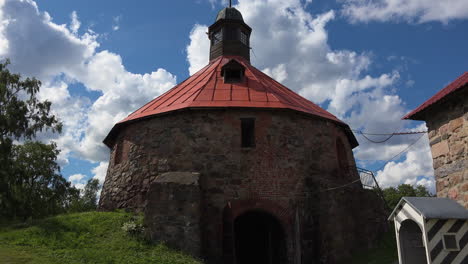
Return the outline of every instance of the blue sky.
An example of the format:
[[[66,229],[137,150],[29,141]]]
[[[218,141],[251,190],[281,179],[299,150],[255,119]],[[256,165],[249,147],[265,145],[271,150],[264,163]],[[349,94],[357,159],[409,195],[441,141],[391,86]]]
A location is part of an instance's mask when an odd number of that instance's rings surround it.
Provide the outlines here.
[[[45,83],[41,98],[53,101],[55,113],[66,123],[63,135],[42,134],[42,141],[55,140],[62,149],[60,160],[63,175],[79,187],[90,177],[104,178],[108,159],[108,152],[101,142],[112,125],[140,106],[184,79],[207,62],[206,26],[210,25],[225,1],[207,0],[185,1],[119,1],[3,0],[0,4],[0,58],[11,57],[13,70],[40,78]],[[448,4],[435,1],[399,0],[377,0],[373,1],[351,0],[316,0],[310,1],[288,0],[240,0],[233,3],[243,14],[246,21],[252,28],[253,64],[276,79],[349,123],[353,128],[370,132],[392,133],[397,130],[425,130],[424,123],[398,120],[407,112],[416,107],[468,69],[468,4],[463,0],[454,0]],[[420,141],[377,173],[379,181],[386,187],[401,183],[422,184],[434,189],[432,163],[426,135]],[[359,165],[376,171],[387,160],[415,141],[417,136],[397,137],[383,144],[373,144],[357,136],[361,146],[354,151]]]

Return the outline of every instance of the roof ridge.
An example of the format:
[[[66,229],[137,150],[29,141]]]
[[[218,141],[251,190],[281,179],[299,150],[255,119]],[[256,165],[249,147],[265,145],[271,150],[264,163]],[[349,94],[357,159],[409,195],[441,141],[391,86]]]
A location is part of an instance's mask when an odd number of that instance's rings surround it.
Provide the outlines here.
[[[440,90],[413,110],[404,116],[402,119],[408,119],[421,120],[415,118],[421,118],[415,116],[432,105],[438,102],[450,94],[458,90],[467,86],[468,82],[468,72],[464,72],[463,74],[458,77],[453,81]]]
[[[188,77],[183,81],[178,84],[177,84],[172,88],[166,91],[160,95],[154,98],[147,103],[142,106],[128,115],[127,116],[126,118],[119,122],[119,123],[124,122],[130,117],[137,114],[137,113],[141,113],[156,103],[159,99],[163,97],[173,90],[181,87],[181,85],[192,77],[197,75],[198,74],[203,74],[201,73],[205,71],[216,61],[212,60],[214,61],[210,62],[204,67],[191,76]]]

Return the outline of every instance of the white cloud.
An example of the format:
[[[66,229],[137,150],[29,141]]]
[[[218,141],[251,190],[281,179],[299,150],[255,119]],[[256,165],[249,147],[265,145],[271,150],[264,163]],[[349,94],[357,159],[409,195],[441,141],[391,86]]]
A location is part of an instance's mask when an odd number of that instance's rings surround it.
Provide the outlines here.
[[[202,68],[208,63],[209,57],[209,42],[207,37],[206,32],[208,32],[208,28],[206,25],[202,25],[196,24],[191,31],[190,36],[190,43],[186,49],[187,55],[187,59],[189,63],[189,71],[190,75],[192,75]]]
[[[78,19],[78,16],[75,10],[71,14],[71,18],[70,29],[72,33],[77,34],[79,29],[81,25],[81,23]]]
[[[327,23],[335,18],[335,12],[329,11],[315,16],[305,11],[305,2],[298,0],[240,0],[236,8],[240,10],[246,23],[252,27],[251,43],[252,49],[251,56],[252,64],[271,76],[312,101],[323,105],[331,112],[346,121],[352,128],[372,132],[391,133],[405,128],[408,122],[402,122],[401,118],[406,112],[403,101],[394,91],[401,77],[399,72],[395,71],[374,76],[365,73],[372,65],[372,56],[368,53],[359,53],[349,50],[335,50],[328,43]],[[385,160],[390,158],[410,144],[415,137],[396,136],[384,144],[373,144],[357,136],[361,146],[355,149],[355,157],[362,159]],[[195,72],[208,63],[209,40],[206,35],[207,26],[196,24],[190,34],[190,43],[187,47],[187,56],[190,66],[190,74]],[[413,169],[407,171],[405,175],[396,175],[398,179],[415,179],[423,174],[430,176],[431,160],[420,158],[415,160],[409,152],[407,156],[408,162],[394,164],[408,167],[409,160],[417,164],[419,170]],[[388,183],[393,176],[386,171],[381,178],[387,178]],[[422,152],[429,154],[426,147]],[[392,184],[399,182],[394,180]]]
[[[120,28],[120,23],[122,19],[122,15],[118,15],[120,16],[113,17],[113,21],[112,30],[115,31],[119,30]]]
[[[107,171],[108,166],[108,162],[100,162],[98,166],[92,169],[93,177],[94,179],[98,179],[100,183],[101,184],[105,183],[104,182]]]
[[[422,185],[429,188],[431,192],[435,193],[434,174],[432,166],[432,160],[427,135],[423,135],[423,138],[408,151],[405,158],[402,162],[394,162],[394,161],[387,163],[383,169],[377,172],[377,179],[382,188],[393,186],[404,183],[415,185]],[[418,180],[417,176],[424,177]]]
[[[12,60],[11,71],[21,73],[25,76],[37,76],[43,83],[39,98],[53,101],[52,110],[64,124],[63,134],[59,135],[53,135],[46,133],[39,135],[44,140],[55,140],[62,151],[59,160],[61,165],[67,164],[67,158],[71,155],[94,162],[100,162],[109,160],[108,148],[101,143],[114,124],[142,105],[160,94],[175,85],[177,78],[162,68],[150,73],[138,74],[128,72],[123,65],[122,58],[117,54],[105,50],[97,51],[99,44],[98,39],[99,35],[90,30],[81,35],[77,33],[80,23],[77,12],[72,13],[72,22],[70,28],[65,25],[55,24],[48,13],[40,11],[35,2],[31,0],[20,1],[16,0],[7,0],[0,10],[0,25],[6,25],[0,32],[8,41],[8,50],[0,45],[2,57],[8,57]],[[70,96],[69,84],[80,83],[88,90],[100,92],[101,96],[94,102],[83,96]]]
[[[438,21],[443,23],[447,23],[452,20],[468,18],[468,1],[464,0],[451,0],[449,1],[429,0],[350,0],[345,0],[342,12],[346,16],[353,22],[386,21],[403,21],[421,23],[433,21]]]
[[[75,174],[70,176],[69,175],[68,179],[74,187],[78,189],[83,190],[86,184],[86,179],[85,181],[86,175],[80,174]]]
[[[101,142],[114,124],[145,103],[175,85],[177,78],[162,68],[149,73],[143,74],[131,73],[125,69],[121,56],[106,50],[97,51],[99,44],[98,39],[99,35],[89,30],[83,34],[78,34],[78,13],[75,17],[75,27],[55,24],[49,14],[40,11],[33,0],[18,1],[7,0],[0,10],[0,36],[4,36],[7,41],[0,42],[0,55],[12,58],[12,71],[17,71],[29,76],[37,76],[45,83],[40,96],[53,101],[53,110],[64,123],[64,132],[60,135],[41,134],[45,140],[54,139],[62,150],[61,164],[65,164],[70,155],[100,163],[92,172],[95,178],[103,179],[109,157],[108,149]],[[335,18],[335,12],[331,11],[314,16],[304,10],[304,0],[240,0],[238,6],[246,21],[253,29],[251,42],[253,49],[252,58],[253,64],[302,95],[317,103],[321,103],[356,128],[372,131],[381,131],[382,127],[398,129],[404,127],[399,118],[406,112],[401,98],[391,91],[400,78],[398,72],[383,73],[377,76],[365,75],[372,63],[371,55],[347,50],[334,50],[328,43],[327,23]],[[195,25],[190,35],[190,43],[187,47],[187,59],[190,65],[189,72],[193,73],[208,63],[209,42],[205,33],[207,29],[205,25]],[[361,146],[356,151],[356,156],[384,159],[409,142],[397,138],[388,145],[376,146],[361,142]],[[425,171],[427,160],[411,158],[408,152],[405,164],[411,173],[401,179],[414,179]],[[95,91],[101,94],[94,103],[86,97],[70,96],[70,85],[80,82],[88,91]],[[381,173],[391,182],[393,169],[389,168]],[[415,169],[408,165],[409,160],[418,163],[421,169]]]

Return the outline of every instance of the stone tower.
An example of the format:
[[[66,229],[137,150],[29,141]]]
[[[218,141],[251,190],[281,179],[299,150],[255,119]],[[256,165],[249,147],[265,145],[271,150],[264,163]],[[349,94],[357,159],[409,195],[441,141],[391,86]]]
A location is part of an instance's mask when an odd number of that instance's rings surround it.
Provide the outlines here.
[[[249,41],[251,30],[245,23],[240,12],[232,7],[220,10],[215,23],[208,29],[211,43],[209,64],[183,82],[134,112],[113,127],[103,142],[111,149],[110,162],[99,205],[102,210],[121,208],[144,212],[149,234],[152,238],[204,259],[208,263],[336,263],[349,257],[353,251],[369,245],[385,226],[385,216],[382,212],[382,204],[373,191],[362,189],[352,151],[358,144],[348,125],[326,111],[277,82],[251,65],[249,59]]]
[[[405,116],[404,119],[408,119],[425,121],[428,128],[431,149],[433,160],[433,165],[435,174],[437,197],[448,197],[457,201],[466,208],[468,208],[468,72],[466,72],[453,82],[441,90],[432,97],[417,108]]]

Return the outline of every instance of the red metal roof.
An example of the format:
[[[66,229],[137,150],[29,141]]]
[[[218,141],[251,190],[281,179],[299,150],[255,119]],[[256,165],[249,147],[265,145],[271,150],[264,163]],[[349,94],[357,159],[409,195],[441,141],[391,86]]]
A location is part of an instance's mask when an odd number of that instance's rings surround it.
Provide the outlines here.
[[[185,108],[195,108],[199,107],[208,108],[242,107],[253,108],[272,108],[291,109],[342,123],[338,118],[274,80],[248,63],[244,58],[236,56],[222,56],[212,61],[205,67],[184,81],[160,96],[151,101],[118,123],[121,124],[129,121]],[[221,73],[222,66],[233,59],[245,67],[245,77],[242,83],[233,83],[235,84],[224,83]]]
[[[467,86],[468,82],[468,72],[465,72],[453,82],[448,85],[418,107],[403,117],[403,119],[408,119],[421,120],[420,117],[415,116],[417,115],[422,111],[426,109],[432,105],[436,103],[448,95],[462,88]]]
[[[237,56],[223,56],[215,59],[202,69],[178,85],[156,98],[137,110],[115,125],[104,140],[104,143],[110,147],[112,139],[118,132],[118,128],[127,123],[152,116],[173,111],[190,108],[222,108],[231,107],[254,108],[285,109],[290,109],[327,119],[338,123],[348,128],[345,132],[347,133],[353,147],[358,145],[357,141],[347,125],[332,114],[323,109],[284,86],[251,65],[248,61],[241,57]],[[221,68],[231,60],[235,60],[245,67],[245,75],[242,83],[225,83],[221,74]]]

